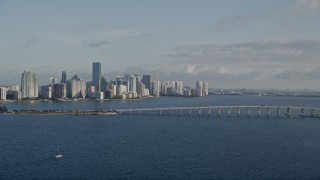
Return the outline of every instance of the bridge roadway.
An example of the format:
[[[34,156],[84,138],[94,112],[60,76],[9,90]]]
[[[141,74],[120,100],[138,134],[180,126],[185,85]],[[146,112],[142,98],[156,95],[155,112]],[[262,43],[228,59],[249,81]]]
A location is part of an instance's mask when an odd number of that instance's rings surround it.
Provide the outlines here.
[[[132,114],[146,114],[142,112],[149,112],[148,114],[152,115],[151,114],[155,115],[154,111],[158,111],[159,112],[155,114],[161,115],[163,110],[164,111],[168,111],[169,115],[171,115],[173,110],[179,110],[179,115],[182,115],[182,110],[188,110],[188,115],[192,115],[192,110],[198,110],[198,115],[201,115],[201,111],[207,109],[207,113],[210,117],[211,113],[211,109],[216,109],[217,111],[216,115],[217,114],[218,116],[222,115],[221,110],[227,110],[226,114],[227,116],[231,116],[232,115],[231,111],[232,109],[236,109],[237,110],[236,115],[240,117],[241,111],[241,109],[246,109],[246,115],[251,116],[251,109],[256,109],[256,115],[259,116],[261,115],[261,109],[265,109],[267,111],[266,114],[267,116],[271,116],[271,109],[276,109],[277,111],[277,116],[281,116],[281,109],[286,109],[286,113],[283,115],[289,116],[293,116],[291,110],[300,110],[299,116],[301,116],[320,117],[320,113],[316,113],[316,111],[319,112],[320,108],[316,107],[306,107],[284,106],[254,106],[240,105],[238,106],[203,106],[181,107],[172,107],[150,108],[145,108],[123,109],[116,109],[115,111],[121,114],[127,113]],[[310,115],[306,115],[306,110],[310,111]]]

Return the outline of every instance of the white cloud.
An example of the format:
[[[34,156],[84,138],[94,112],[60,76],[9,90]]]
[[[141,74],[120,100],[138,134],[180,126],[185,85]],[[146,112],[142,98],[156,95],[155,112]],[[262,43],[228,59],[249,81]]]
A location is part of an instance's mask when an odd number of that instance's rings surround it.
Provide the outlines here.
[[[296,16],[307,15],[311,15],[320,12],[320,0],[295,0],[295,1],[294,5],[293,10]]]

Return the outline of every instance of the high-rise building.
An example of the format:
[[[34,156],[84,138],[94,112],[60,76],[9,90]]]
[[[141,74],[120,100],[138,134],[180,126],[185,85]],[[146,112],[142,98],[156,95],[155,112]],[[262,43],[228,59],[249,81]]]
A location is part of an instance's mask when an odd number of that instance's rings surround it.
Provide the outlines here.
[[[64,83],[60,83],[62,84],[53,84],[52,89],[52,98],[66,98],[67,92],[66,88],[66,84]]]
[[[96,87],[95,88],[97,92],[100,91],[101,91],[100,85],[101,75],[101,63],[99,62],[93,62],[92,67],[92,85]]]
[[[130,80],[129,87],[130,85],[129,90],[132,92],[136,92],[136,83],[137,83],[136,79],[137,81],[136,76],[135,77],[134,75],[130,77]]]
[[[144,97],[145,95],[145,86],[142,82],[138,82],[137,85],[137,93],[139,97]]]
[[[203,85],[204,89],[203,87],[203,94],[206,96],[210,95],[209,94],[209,89],[208,82],[205,82]]]
[[[27,71],[29,72],[24,71],[22,74],[21,81],[21,92],[22,98],[33,98],[38,97],[38,79],[37,75],[33,72]]]
[[[152,89],[151,94],[154,95],[159,96],[160,94],[160,81],[158,80],[156,80],[152,82]]]
[[[198,80],[197,82],[196,80],[196,92],[195,96],[203,96],[203,85],[202,81]]]
[[[61,82],[62,83],[66,84],[67,80],[67,75],[66,71],[62,71],[62,75]]]
[[[50,85],[44,85],[46,86],[42,86],[41,89],[41,96],[45,98],[51,98],[52,96],[52,86]]]
[[[142,81],[144,84],[146,89],[151,90],[151,81],[152,83],[151,75],[143,75],[143,80]]]
[[[100,82],[100,91],[103,92],[107,91],[109,89],[108,86],[107,79],[103,76],[102,75]]]
[[[4,87],[0,87],[0,100],[6,100],[7,90],[8,89]]]
[[[49,85],[52,85],[58,83],[58,79],[56,78],[50,78],[49,81]]]
[[[67,93],[68,97],[73,98],[85,98],[86,94],[86,81],[81,79],[76,75],[75,74],[72,78],[67,81]]]

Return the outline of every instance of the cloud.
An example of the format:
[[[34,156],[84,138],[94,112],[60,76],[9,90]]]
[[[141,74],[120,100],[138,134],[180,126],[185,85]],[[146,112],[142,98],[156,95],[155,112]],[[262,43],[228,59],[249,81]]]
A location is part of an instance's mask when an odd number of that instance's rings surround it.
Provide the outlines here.
[[[109,43],[107,42],[109,41],[102,40],[98,41],[92,40],[90,42],[86,42],[85,45],[86,47],[91,48],[98,48],[103,46]]]
[[[244,14],[246,15],[241,15],[229,17],[224,17],[220,19],[220,21],[215,24],[212,28],[213,31],[223,32],[224,31],[229,31],[246,25],[252,23],[257,23],[255,22],[261,23],[267,21],[267,18],[262,16],[258,14]]]
[[[320,79],[320,66],[317,66],[317,67],[310,69],[312,70],[305,71],[300,69],[296,69],[284,71],[274,75],[274,78],[278,79],[289,80],[296,80],[294,81],[303,80],[316,80]]]
[[[320,0],[295,0],[293,8],[293,12],[295,16],[299,16],[312,15],[320,12]]]
[[[162,57],[167,59],[168,61],[178,63],[193,63],[214,64],[223,65],[229,63],[248,65],[260,65],[264,63],[275,66],[278,65],[299,64],[303,64],[307,62],[311,63],[315,63],[319,62],[320,52],[320,41],[314,40],[300,40],[296,41],[280,40],[268,40],[252,42],[238,43],[224,45],[210,44],[195,44],[179,45],[174,48],[172,54],[162,55]]]

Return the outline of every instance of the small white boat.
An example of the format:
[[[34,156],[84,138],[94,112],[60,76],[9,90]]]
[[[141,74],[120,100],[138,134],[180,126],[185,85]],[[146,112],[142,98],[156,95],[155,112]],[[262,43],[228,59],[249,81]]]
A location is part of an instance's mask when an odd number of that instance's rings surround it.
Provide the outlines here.
[[[64,156],[61,154],[60,155],[59,146],[58,144],[58,149],[57,154],[53,157],[56,159],[60,159]]]

